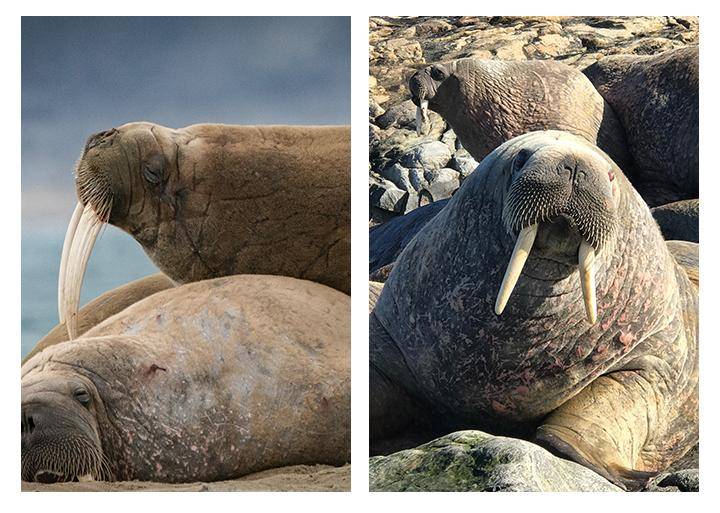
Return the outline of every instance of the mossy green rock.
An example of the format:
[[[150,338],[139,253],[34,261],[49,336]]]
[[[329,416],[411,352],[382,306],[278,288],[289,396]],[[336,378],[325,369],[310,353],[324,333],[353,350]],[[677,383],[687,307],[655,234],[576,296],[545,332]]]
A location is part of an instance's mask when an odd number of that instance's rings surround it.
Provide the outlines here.
[[[480,431],[459,431],[439,438],[416,448],[402,451],[386,456],[378,456],[370,459],[370,491],[611,491],[620,491],[620,489],[590,470],[576,463],[556,457],[544,449],[532,443],[517,439],[493,436]]]

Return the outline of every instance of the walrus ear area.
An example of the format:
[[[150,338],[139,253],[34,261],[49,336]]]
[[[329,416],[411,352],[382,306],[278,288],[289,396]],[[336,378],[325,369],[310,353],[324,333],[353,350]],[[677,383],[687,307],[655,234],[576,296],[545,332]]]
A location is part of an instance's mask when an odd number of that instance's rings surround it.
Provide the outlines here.
[[[143,176],[150,184],[157,185],[164,181],[165,173],[165,160],[162,155],[155,153],[144,160],[141,165],[141,169]]]

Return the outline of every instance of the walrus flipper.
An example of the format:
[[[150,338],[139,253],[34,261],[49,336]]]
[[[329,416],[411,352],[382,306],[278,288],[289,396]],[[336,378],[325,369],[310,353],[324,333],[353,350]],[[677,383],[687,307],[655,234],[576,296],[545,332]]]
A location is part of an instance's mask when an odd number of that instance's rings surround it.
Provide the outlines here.
[[[375,315],[370,313],[370,374],[369,378],[370,416],[370,455],[387,454],[419,445],[433,438],[429,409],[399,385],[389,378],[383,366],[401,368],[404,359]],[[394,357],[387,359],[390,351],[394,353]]]
[[[636,466],[650,429],[647,418],[657,416],[657,411],[649,411],[649,404],[643,397],[653,392],[647,389],[651,383],[638,372],[623,371],[602,376],[593,382],[581,392],[550,415],[538,429],[536,435],[537,442],[550,450],[589,468],[626,490],[639,490],[656,473]]]

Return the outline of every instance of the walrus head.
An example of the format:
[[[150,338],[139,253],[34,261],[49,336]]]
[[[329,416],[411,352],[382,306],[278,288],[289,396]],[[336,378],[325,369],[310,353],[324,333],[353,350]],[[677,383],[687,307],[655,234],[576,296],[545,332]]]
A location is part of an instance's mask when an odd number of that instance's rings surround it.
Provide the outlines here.
[[[165,172],[166,160],[155,134],[154,125],[147,123],[133,123],[89,136],[75,170],[77,196],[79,200],[68,227],[63,247],[58,284],[58,303],[60,324],[65,323],[71,339],[76,337],[76,315],[79,304],[82,281],[93,246],[103,226],[108,222],[120,227],[128,216],[134,193],[141,197],[143,190],[158,191],[166,180]],[[147,197],[160,197],[160,194],[148,194]]]
[[[515,155],[509,170],[509,184],[502,211],[502,220],[506,230],[518,236],[496,300],[495,311],[499,316],[503,311],[534,245],[539,260],[559,262],[566,265],[578,265],[587,319],[594,324],[597,318],[597,305],[595,287],[595,255],[611,242],[617,230],[617,190],[612,162],[599,152],[566,140],[558,140],[555,144],[532,149],[524,148]]]
[[[97,391],[91,381],[76,374],[57,371],[44,371],[41,379],[23,379],[21,413],[21,474],[23,480],[47,483],[86,480],[112,480],[112,473],[103,452],[98,431],[97,412],[101,405]]]
[[[439,88],[443,82],[451,76],[453,69],[451,64],[445,64],[439,63],[427,67],[415,73],[410,77],[408,85],[411,95],[411,100],[416,106],[416,127],[418,135],[423,133],[424,125],[428,123],[428,107],[431,107]]]

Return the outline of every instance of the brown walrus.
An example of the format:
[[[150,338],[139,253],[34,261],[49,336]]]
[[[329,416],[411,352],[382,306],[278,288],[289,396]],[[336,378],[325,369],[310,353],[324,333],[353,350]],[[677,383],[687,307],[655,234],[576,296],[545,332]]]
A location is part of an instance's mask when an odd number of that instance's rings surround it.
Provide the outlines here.
[[[66,324],[71,338],[76,335],[76,317],[83,274],[97,235],[107,221],[132,235],[162,272],[178,284],[241,273],[282,275],[316,281],[348,293],[350,289],[350,136],[349,127],[251,126],[204,124],[175,129],[139,121],[93,135],[88,140],[76,168],[76,185],[79,202],[68,228],[62,256],[58,289],[60,322]]]
[[[655,206],[678,200],[698,198],[699,190],[699,47],[691,46],[667,51],[653,56],[615,55],[605,57],[583,71],[612,108],[623,126],[632,160],[633,183],[649,204]]]
[[[410,240],[400,254],[370,316],[370,445],[375,454],[406,448],[405,441],[422,432],[426,439],[458,429],[475,429],[532,439],[552,451],[587,466],[620,486],[634,489],[681,457],[698,442],[698,290],[684,267],[697,266],[697,246],[687,242],[670,250],[647,206],[612,160],[595,146],[569,133],[551,131],[529,133],[508,141],[486,157],[443,208]],[[673,255],[682,256],[682,266]]]
[[[612,110],[588,79],[580,72],[565,64],[549,60],[514,61],[484,60],[466,58],[444,63],[436,63],[414,73],[409,80],[408,86],[417,109],[416,124],[421,132],[428,108],[440,114],[454,130],[464,147],[479,162],[492,151],[507,140],[531,131],[544,130],[560,130],[570,132],[596,144],[605,151],[622,167],[627,163],[628,157],[623,130]]]
[[[238,275],[184,285],[161,291],[107,319],[78,338],[48,347],[22,365],[21,451],[23,480],[45,482],[81,480],[133,480],[167,482],[217,481],[280,466],[323,463],[340,466],[350,460],[350,372],[349,349],[350,297],[318,283],[277,276]]]

